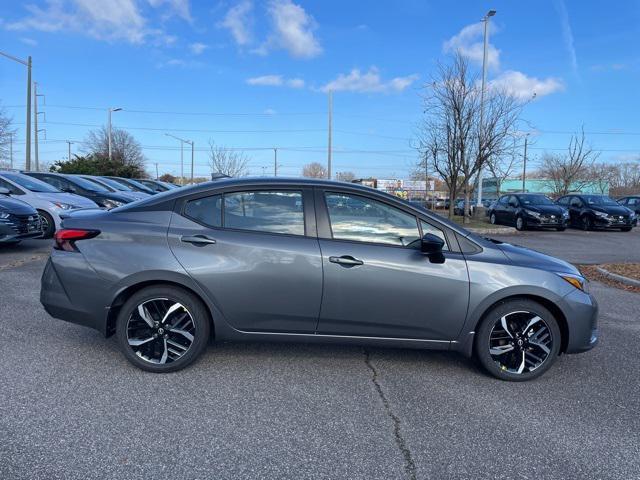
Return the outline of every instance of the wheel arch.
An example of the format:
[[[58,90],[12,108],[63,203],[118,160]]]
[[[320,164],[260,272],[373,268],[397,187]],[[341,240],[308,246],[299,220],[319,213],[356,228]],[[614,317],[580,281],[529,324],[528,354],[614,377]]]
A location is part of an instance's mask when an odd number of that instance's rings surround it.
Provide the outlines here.
[[[166,286],[178,288],[188,292],[196,297],[204,305],[209,317],[211,329],[211,335],[215,337],[215,324],[211,306],[201,294],[193,288],[180,282],[174,280],[160,279],[154,279],[152,280],[143,280],[129,285],[120,291],[115,297],[111,304],[107,314],[105,334],[107,337],[113,335],[115,331],[116,320],[121,308],[130,297],[139,291],[145,288],[155,286]]]
[[[568,346],[569,332],[567,318],[564,312],[556,303],[541,295],[526,293],[514,293],[495,300],[482,309],[482,311],[473,321],[470,325],[471,329],[468,333],[462,335],[464,337],[453,343],[458,345],[454,349],[459,351],[469,357],[473,356],[475,347],[474,336],[480,324],[493,309],[503,303],[514,300],[529,300],[540,304],[552,313],[558,323],[561,334],[561,338],[560,353],[565,353]]]

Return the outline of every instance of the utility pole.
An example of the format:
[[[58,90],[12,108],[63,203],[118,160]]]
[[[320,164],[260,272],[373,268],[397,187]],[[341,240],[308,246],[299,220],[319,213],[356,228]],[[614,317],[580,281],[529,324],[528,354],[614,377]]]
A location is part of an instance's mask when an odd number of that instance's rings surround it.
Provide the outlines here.
[[[66,139],[66,143],[68,144],[68,160],[71,160],[71,146],[74,142],[67,140]]]
[[[110,162],[112,159],[112,113],[115,112],[120,111],[123,109],[119,107],[117,108],[111,108],[111,106],[108,110],[108,158]],[[124,164],[124,155],[122,159],[122,160]]]
[[[332,178],[332,123],[333,101],[333,92],[329,89],[328,96],[328,148],[327,171],[327,178],[330,179]]]
[[[274,149],[273,147],[274,153],[274,176],[278,177],[277,176],[278,165],[277,162],[278,162],[277,157],[277,147],[275,147]]]
[[[157,181],[159,177],[158,170],[158,162],[155,162],[156,175],[156,179]]]
[[[191,184],[195,183],[194,182],[194,141],[191,141],[186,143],[191,143]]]
[[[428,158],[428,154],[425,153],[425,202],[425,206],[428,205],[428,199],[429,181],[429,177]]]
[[[184,143],[191,144],[192,146],[192,181],[193,179],[193,143],[189,140],[184,139],[165,132],[165,136],[173,138],[181,142],[180,145],[180,181],[181,185],[184,185],[184,148],[183,150]]]
[[[39,132],[44,131],[44,129],[38,129],[39,114],[44,114],[44,112],[38,112],[38,97],[44,97],[44,95],[38,93],[38,82],[33,82],[33,86],[34,92],[33,91],[34,111],[34,138],[35,160],[35,170],[39,172]]]
[[[27,68],[27,92],[26,119],[25,142],[25,170],[29,171],[31,168],[31,91],[32,85],[31,81],[32,71],[32,60],[31,56],[28,56],[26,61],[20,59],[9,54],[0,51],[0,55],[26,66]]]
[[[488,27],[490,18],[496,14],[496,10],[490,10],[483,19],[484,25],[484,40],[483,53],[482,76],[481,91],[480,114],[480,137],[479,142],[484,142],[484,103],[486,79],[487,61],[487,53],[489,33]],[[477,207],[482,207],[482,195],[483,173],[481,167],[478,172],[478,184]],[[482,154],[482,153],[479,147],[479,153]],[[480,148],[483,145],[479,145]]]
[[[9,134],[10,144],[10,169],[13,169],[13,132]]]
[[[522,192],[524,193],[526,192],[525,188],[526,176],[527,153],[528,135],[528,133],[525,137],[524,150],[523,172],[522,181]]]

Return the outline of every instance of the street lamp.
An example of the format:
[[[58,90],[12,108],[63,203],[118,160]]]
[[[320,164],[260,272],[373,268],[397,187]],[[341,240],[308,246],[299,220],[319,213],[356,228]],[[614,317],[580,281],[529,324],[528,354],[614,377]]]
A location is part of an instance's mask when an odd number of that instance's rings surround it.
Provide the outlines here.
[[[31,168],[31,93],[32,59],[29,55],[26,61],[25,61],[6,53],[0,51],[0,55],[24,65],[27,67],[27,94],[26,98],[27,102],[26,109],[26,115],[25,156],[25,168],[28,172]]]
[[[183,151],[183,147],[184,143],[191,144],[191,183],[193,183],[194,175],[194,141],[181,138],[171,134],[165,132],[165,136],[173,138],[181,142],[181,161],[180,159],[181,167],[181,182],[184,186],[184,172]]]
[[[482,74],[481,93],[480,116],[480,142],[483,142],[484,128],[484,103],[487,65],[487,56],[488,40],[489,30],[488,32],[489,19],[496,14],[496,10],[489,10],[482,20],[484,23],[484,36],[483,55]],[[477,207],[482,207],[482,185],[483,175],[482,168],[480,168],[478,174],[478,184]]]
[[[118,107],[119,108],[109,108],[108,111],[108,157],[110,162],[112,159],[112,122],[111,118],[112,116],[112,112],[122,111],[122,108]],[[124,162],[124,158],[123,156],[123,160]]]

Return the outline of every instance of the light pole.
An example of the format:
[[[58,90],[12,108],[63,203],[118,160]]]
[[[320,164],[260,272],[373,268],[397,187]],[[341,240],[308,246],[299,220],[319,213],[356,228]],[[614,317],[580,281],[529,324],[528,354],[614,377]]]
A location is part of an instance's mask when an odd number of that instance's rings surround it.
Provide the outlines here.
[[[68,143],[68,159],[70,162],[71,158],[71,145],[76,142],[74,142],[67,140],[66,141],[67,145]]]
[[[108,156],[110,162],[112,159],[112,112],[122,111],[122,108],[118,107],[119,108],[109,108],[108,111]],[[123,160],[124,162],[124,158],[123,156]]]
[[[173,138],[181,142],[180,168],[181,176],[181,184],[184,185],[184,166],[183,147],[184,143],[190,144],[192,152],[191,157],[191,183],[193,183],[194,167],[194,142],[190,140],[184,139],[168,133],[165,133],[165,137],[166,136]]]
[[[484,25],[484,38],[483,53],[482,76],[481,91],[480,114],[480,137],[479,142],[484,142],[484,103],[486,79],[487,61],[488,38],[489,32],[488,27],[490,18],[496,14],[496,10],[489,10],[483,19]],[[477,207],[482,207],[482,184],[483,176],[482,165],[478,172],[478,184]],[[483,154],[480,150],[481,145],[479,145],[479,154]]]
[[[24,65],[27,67],[27,94],[26,117],[25,152],[25,168],[28,172],[31,168],[31,92],[32,60],[31,56],[28,56],[27,60],[22,60],[9,54],[0,51],[0,55]]]
[[[277,152],[277,147],[272,149],[274,150],[274,176],[278,177],[277,176],[278,167]]]

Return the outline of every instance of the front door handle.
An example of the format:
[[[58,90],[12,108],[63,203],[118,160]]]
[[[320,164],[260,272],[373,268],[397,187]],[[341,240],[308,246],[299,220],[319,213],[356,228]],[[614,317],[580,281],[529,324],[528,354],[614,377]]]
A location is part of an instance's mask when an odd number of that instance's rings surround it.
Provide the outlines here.
[[[204,246],[208,244],[215,244],[216,240],[205,235],[194,235],[192,236],[181,236],[181,241],[186,243],[190,243],[199,246]]]
[[[351,256],[346,255],[344,256],[330,256],[328,260],[332,263],[335,263],[346,266],[352,266],[363,265],[364,263],[363,261],[355,258]]]

